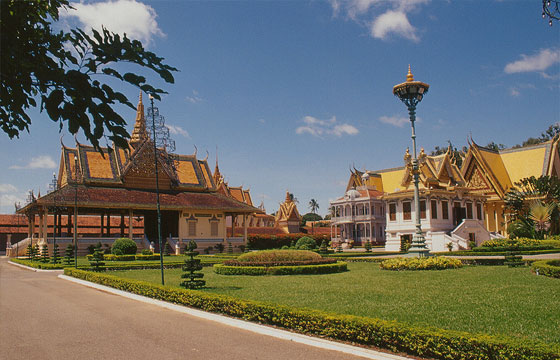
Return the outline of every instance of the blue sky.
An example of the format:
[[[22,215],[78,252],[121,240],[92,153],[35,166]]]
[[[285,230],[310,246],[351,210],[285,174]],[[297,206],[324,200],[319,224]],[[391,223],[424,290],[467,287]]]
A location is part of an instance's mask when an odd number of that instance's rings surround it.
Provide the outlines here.
[[[464,146],[469,135],[482,146],[491,141],[513,147],[530,136],[536,137],[550,125],[560,121],[560,22],[551,27],[542,19],[539,1],[352,0],[348,1],[144,1],[121,0],[110,2],[83,2],[61,17],[60,27],[79,26],[86,28],[104,23],[108,28],[142,40],[150,50],[165,58],[167,63],[178,68],[173,85],[166,84],[141,69],[137,69],[169,92],[157,105],[169,126],[179,154],[191,154],[197,146],[199,158],[204,158],[207,150],[212,170],[218,146],[220,170],[230,185],[250,188],[255,204],[263,201],[268,212],[276,211],[287,189],[298,197],[300,213],[307,213],[309,200],[313,198],[320,202],[319,214],[326,215],[329,201],[343,195],[351,166],[373,170],[401,166],[404,153],[410,142],[410,127],[405,106],[392,95],[392,86],[404,81],[409,63],[416,79],[430,84],[430,90],[418,108],[417,136],[419,145],[429,151],[450,141],[458,147]],[[30,131],[13,140],[1,136],[0,213],[12,213],[14,201],[24,202],[28,189],[44,193],[58,167],[60,146],[58,126],[45,115],[33,110]],[[115,84],[133,103],[137,103],[138,89]],[[126,107],[120,110],[132,129],[135,113]],[[72,136],[65,134],[64,141],[67,146],[75,145]]]

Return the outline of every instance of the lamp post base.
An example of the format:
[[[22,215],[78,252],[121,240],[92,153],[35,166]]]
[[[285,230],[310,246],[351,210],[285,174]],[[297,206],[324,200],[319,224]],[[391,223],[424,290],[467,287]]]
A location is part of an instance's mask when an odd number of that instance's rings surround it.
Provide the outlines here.
[[[422,233],[415,233],[410,247],[405,257],[427,257],[431,256],[430,252],[425,243],[425,239]]]

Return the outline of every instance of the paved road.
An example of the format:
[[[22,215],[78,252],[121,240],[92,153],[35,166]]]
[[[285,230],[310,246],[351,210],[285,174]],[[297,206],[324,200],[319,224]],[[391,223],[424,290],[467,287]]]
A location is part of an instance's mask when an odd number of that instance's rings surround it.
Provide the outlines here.
[[[86,287],[57,278],[57,273],[34,272],[9,265],[6,258],[1,258],[0,266],[0,358],[5,359],[185,359],[193,360],[200,359],[263,359],[304,359],[308,360],[364,359],[334,351],[325,350],[257,334],[128,299]]]

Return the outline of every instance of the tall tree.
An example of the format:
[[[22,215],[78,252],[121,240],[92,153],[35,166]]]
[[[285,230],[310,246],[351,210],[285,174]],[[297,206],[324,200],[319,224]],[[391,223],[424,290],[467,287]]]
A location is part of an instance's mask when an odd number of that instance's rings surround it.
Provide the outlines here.
[[[163,63],[163,59],[144,49],[140,42],[111,32],[104,28],[100,31],[92,30],[92,36],[80,29],[56,32],[51,25],[59,19],[59,10],[72,8],[67,0],[38,0],[32,1],[2,0],[0,11],[1,18],[0,27],[1,40],[0,71],[0,128],[11,138],[18,137],[22,131],[29,131],[31,119],[28,113],[30,108],[38,107],[63,129],[65,122],[69,133],[76,134],[80,129],[95,148],[99,149],[99,139],[107,133],[109,139],[124,147],[129,136],[125,128],[126,122],[113,108],[121,103],[135,109],[133,105],[124,94],[114,90],[102,80],[112,78],[133,85],[157,99],[166,91],[152,87],[143,76],[128,72],[121,74],[114,65],[121,63],[133,64],[152,70],[168,83],[174,83],[172,72],[178,70]]]
[[[319,209],[319,205],[317,201],[315,199],[311,199],[309,203],[309,207],[312,213],[316,214],[317,210]]]

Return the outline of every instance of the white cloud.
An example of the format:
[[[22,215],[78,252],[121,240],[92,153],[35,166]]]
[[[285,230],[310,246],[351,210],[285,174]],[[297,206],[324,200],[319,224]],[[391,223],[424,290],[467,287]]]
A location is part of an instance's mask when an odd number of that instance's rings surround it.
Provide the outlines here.
[[[42,155],[37,157],[33,157],[30,162],[26,165],[13,165],[8,168],[10,169],[52,169],[56,167],[56,163],[55,162],[50,156],[46,155]]]
[[[0,184],[0,193],[13,193],[17,191],[17,188],[14,186],[10,184]]]
[[[65,12],[61,12],[60,16],[68,18],[75,17],[78,19],[82,26],[88,30],[94,28],[100,32],[102,26],[115,33],[122,34],[126,33],[129,38],[140,40],[147,45],[152,41],[153,36],[165,36],[158,26],[156,19],[157,15],[154,9],[150,6],[134,0],[121,0],[110,1],[91,3],[70,3],[75,10],[71,9]]]
[[[302,121],[306,124],[297,128],[296,129],[296,134],[300,135],[308,133],[313,136],[320,137],[324,135],[333,135],[339,137],[346,135],[355,135],[359,133],[358,129],[352,125],[346,123],[342,124],[337,124],[336,117],[334,116],[327,120],[323,120],[315,118],[311,116],[305,116]]]
[[[167,124],[165,126],[168,128],[170,133],[174,135],[180,135],[186,138],[189,138],[190,140],[190,136],[188,132],[181,127],[180,126],[176,126]]]
[[[519,97],[521,93],[520,92],[517,88],[511,88],[510,87],[509,92],[512,97]]]
[[[409,22],[408,14],[414,11],[421,5],[429,2],[429,0],[395,0],[391,1],[381,0],[351,0],[345,1],[331,0],[330,2],[333,9],[333,16],[338,16],[339,13],[344,13],[347,17],[360,24],[368,26],[372,37],[384,40],[388,40],[392,34],[415,42],[419,41],[416,28]]]
[[[261,118],[257,120],[259,121],[258,122],[262,124],[265,124],[266,123],[265,119]]]
[[[392,125],[398,127],[402,127],[410,122],[409,118],[400,116],[381,116],[379,119],[381,122]]]
[[[194,90],[192,92],[192,96],[186,96],[186,100],[194,104],[197,103],[204,101],[205,100],[198,96],[200,95],[199,94],[198,91]]]
[[[392,33],[416,42],[420,40],[416,34],[416,30],[410,23],[405,13],[400,11],[387,11],[387,12],[376,18],[371,25],[371,34],[374,38],[387,39],[391,33]]]
[[[550,49],[542,49],[537,53],[533,55],[529,55],[521,54],[521,59],[507,64],[503,70],[508,74],[524,72],[541,72],[553,65],[560,62],[560,48],[556,49],[548,48]]]

